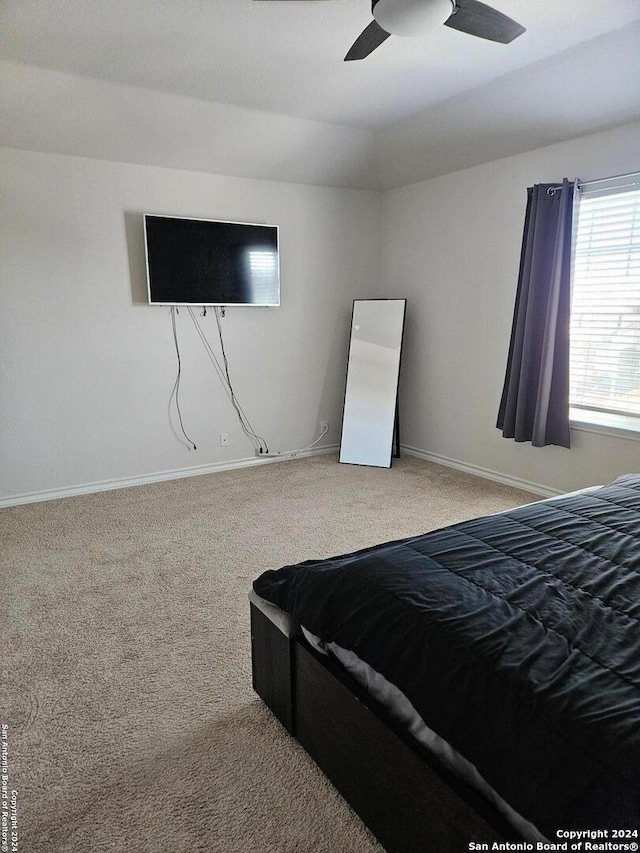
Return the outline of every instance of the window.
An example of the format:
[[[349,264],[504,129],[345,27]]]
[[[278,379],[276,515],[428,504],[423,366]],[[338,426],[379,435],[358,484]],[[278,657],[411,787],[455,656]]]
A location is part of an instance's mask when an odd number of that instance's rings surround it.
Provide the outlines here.
[[[574,248],[571,317],[570,400],[572,420],[640,430],[640,183],[627,178],[585,183],[578,194]]]

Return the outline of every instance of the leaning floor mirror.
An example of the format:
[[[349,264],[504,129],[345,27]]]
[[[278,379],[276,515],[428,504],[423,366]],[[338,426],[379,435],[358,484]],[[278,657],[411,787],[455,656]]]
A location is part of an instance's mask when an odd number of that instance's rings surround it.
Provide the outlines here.
[[[406,299],[354,299],[352,317],[339,462],[389,468],[392,462],[394,434],[396,423],[399,374],[406,305]]]

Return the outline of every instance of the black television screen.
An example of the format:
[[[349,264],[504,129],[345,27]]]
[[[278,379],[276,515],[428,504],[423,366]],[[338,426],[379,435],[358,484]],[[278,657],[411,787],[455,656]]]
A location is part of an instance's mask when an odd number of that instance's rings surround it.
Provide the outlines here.
[[[279,263],[277,226],[161,216],[144,214],[144,223],[149,303],[171,305],[240,305],[279,306]]]

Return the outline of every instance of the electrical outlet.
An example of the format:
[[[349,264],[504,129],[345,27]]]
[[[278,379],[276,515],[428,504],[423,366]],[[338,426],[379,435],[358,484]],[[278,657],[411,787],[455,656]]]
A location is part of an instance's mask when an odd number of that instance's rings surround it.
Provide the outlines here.
[[[327,420],[321,420],[320,425],[321,432],[325,433],[328,431],[329,427],[329,421]]]
[[[229,443],[229,437],[227,433],[220,433],[220,446],[224,447],[228,445]]]

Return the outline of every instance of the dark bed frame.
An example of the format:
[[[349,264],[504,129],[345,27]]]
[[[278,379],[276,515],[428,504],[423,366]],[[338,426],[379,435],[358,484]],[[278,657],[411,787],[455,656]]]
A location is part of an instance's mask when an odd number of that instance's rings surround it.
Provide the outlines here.
[[[458,779],[390,718],[377,701],[373,699],[333,660],[316,652],[302,637],[288,637],[255,605],[251,604],[252,670],[254,689],[282,724],[299,742],[389,853],[461,853],[470,849],[469,842],[517,841],[522,839],[486,799]]]

